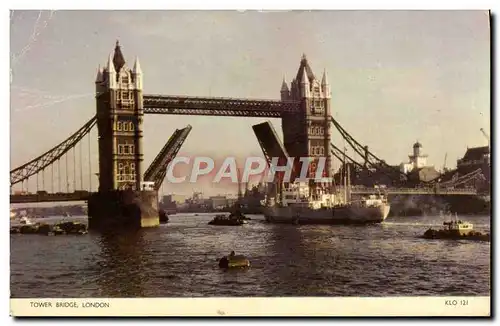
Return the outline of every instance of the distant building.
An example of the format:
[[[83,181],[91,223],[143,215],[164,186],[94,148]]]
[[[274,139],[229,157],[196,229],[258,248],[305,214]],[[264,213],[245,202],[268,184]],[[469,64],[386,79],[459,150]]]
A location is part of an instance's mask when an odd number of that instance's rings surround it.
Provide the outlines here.
[[[490,166],[490,150],[488,146],[483,146],[485,147],[480,147],[468,148],[463,158],[457,160],[457,168],[461,174],[465,174],[473,171],[479,168],[483,168],[485,166]]]
[[[480,147],[468,148],[463,158],[457,160],[457,171],[459,175],[465,175],[480,168],[485,179],[485,184],[482,185],[482,187],[488,188],[491,181],[491,171],[490,150],[489,146]]]
[[[428,166],[424,167],[415,169],[411,172],[410,173],[410,179],[411,179],[417,182],[421,181],[425,182],[429,182],[433,180],[435,180],[440,177],[441,173],[434,168],[434,166]]]
[[[434,166],[427,165],[427,161],[428,155],[422,153],[422,144],[417,141],[413,146],[413,154],[409,156],[409,163],[400,163],[400,171],[408,175],[410,184],[411,183],[428,182],[437,179],[441,174],[436,170]]]
[[[213,196],[209,197],[210,206],[214,209],[220,209],[226,207],[228,203],[226,196],[222,196],[218,195],[220,196]]]
[[[415,169],[419,169],[425,167],[427,167],[427,159],[428,155],[424,154],[422,154],[422,144],[417,141],[413,146],[413,155],[409,155],[409,162],[407,163],[401,163],[400,168],[401,172],[406,173],[404,174],[411,172]]]
[[[162,201],[164,203],[169,203],[184,204],[187,198],[187,196],[185,195],[174,194],[171,194],[163,196]]]

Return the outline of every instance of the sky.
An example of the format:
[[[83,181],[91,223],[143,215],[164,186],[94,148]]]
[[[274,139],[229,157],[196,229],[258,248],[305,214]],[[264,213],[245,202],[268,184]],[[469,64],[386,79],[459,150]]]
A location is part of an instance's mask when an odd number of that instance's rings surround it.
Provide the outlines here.
[[[118,38],[129,67],[138,56],[144,75],[144,94],[154,94],[279,99],[282,80],[290,81],[297,71],[304,52],[316,76],[321,79],[323,69],[327,71],[332,93],[332,108],[335,119],[360,143],[368,146],[373,153],[394,165],[407,161],[413,145],[418,139],[429,158],[427,162],[441,169],[447,153],[447,167],[454,167],[467,148],[488,145],[480,127],[490,134],[490,34],[488,13],[483,11],[312,11],[281,12],[152,11],[14,11],[11,15],[11,106],[10,111],[11,169],[23,164],[55,146],[79,128],[95,114],[94,82],[98,66],[105,64]],[[191,124],[193,128],[181,151],[184,155],[233,156],[240,158],[262,154],[251,126],[266,119],[154,115],[145,117],[145,162],[147,167],[175,129]],[[197,189],[211,195],[235,191],[236,187],[218,186],[206,182],[202,184],[163,185],[163,193],[189,193]],[[84,154],[83,185],[97,186],[97,139],[95,129],[90,138],[90,177],[89,181],[88,156]],[[339,147],[344,145],[335,129],[332,138]],[[280,119],[271,119],[272,123],[281,135]],[[36,180],[32,178],[29,190],[35,190]],[[82,151],[89,152],[85,141]],[[49,170],[45,175],[47,184],[50,176]]]

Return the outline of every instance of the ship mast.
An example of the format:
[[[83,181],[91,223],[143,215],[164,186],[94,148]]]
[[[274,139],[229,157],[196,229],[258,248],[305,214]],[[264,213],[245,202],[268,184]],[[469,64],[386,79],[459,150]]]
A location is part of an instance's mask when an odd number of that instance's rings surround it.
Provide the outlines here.
[[[242,197],[241,181],[241,177],[240,170],[241,169],[237,168],[237,172],[238,186],[238,197],[237,201],[238,205],[241,205]]]
[[[347,203],[347,183],[346,166],[346,149],[344,146],[343,164],[341,165],[343,165],[342,169],[344,190],[344,201],[346,205]]]
[[[347,174],[347,186],[346,193],[348,194],[348,198],[347,201],[350,202],[351,200],[351,186],[350,165],[347,165],[347,170],[346,168]]]

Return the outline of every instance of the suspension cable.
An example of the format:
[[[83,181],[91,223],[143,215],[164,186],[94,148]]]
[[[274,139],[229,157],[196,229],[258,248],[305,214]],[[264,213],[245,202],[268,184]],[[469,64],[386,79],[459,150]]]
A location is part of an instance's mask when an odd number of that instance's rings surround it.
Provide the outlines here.
[[[52,164],[73,147],[96,125],[96,117],[94,117],[88,121],[88,122],[72,135],[58,145],[34,159],[27,163],[10,171],[10,183],[13,185],[27,179]]]
[[[58,159],[58,186],[58,191],[61,192],[62,192],[61,185],[61,172],[60,163],[60,159]]]
[[[51,192],[54,193],[54,187],[55,189],[54,182],[54,164],[51,164],[51,172],[52,176],[51,174],[52,183]]]
[[[66,193],[69,193],[69,188],[68,171],[68,154],[66,154],[65,157],[65,168],[66,184]]]
[[[83,167],[82,160],[83,162],[82,156],[83,156],[82,152],[82,148],[83,146],[80,142],[79,146],[80,160],[79,164],[80,166],[80,190],[83,190]]]
[[[75,148],[74,146],[72,150],[73,154],[73,191],[76,191],[76,159]]]
[[[89,158],[88,156],[89,164],[89,187],[88,191],[91,192],[92,187],[92,183],[91,162],[91,133],[89,132],[87,136],[88,136],[88,152]]]

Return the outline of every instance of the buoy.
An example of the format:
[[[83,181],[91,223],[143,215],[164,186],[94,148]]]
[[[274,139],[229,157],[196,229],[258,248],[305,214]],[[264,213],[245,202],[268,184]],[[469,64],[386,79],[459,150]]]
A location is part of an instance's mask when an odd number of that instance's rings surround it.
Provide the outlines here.
[[[219,261],[219,267],[222,268],[237,268],[250,267],[250,263],[248,259],[243,255],[235,255],[233,250],[230,255],[222,257]]]

